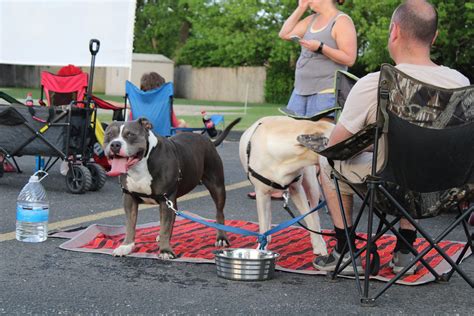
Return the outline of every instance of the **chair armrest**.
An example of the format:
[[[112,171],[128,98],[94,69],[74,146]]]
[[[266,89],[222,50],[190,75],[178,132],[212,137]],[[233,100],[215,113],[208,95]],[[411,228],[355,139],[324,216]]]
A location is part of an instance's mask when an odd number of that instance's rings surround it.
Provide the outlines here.
[[[302,135],[298,136],[298,140],[302,145],[331,160],[346,160],[358,154],[374,143],[375,135],[375,131],[376,123],[369,125],[346,140],[327,148],[321,149],[320,142],[317,145],[314,141],[314,135]]]

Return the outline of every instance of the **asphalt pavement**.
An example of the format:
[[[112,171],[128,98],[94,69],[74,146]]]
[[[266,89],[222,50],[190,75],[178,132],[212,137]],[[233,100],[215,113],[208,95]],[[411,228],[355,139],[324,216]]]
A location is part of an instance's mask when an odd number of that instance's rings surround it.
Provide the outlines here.
[[[196,264],[134,258],[117,258],[107,255],[82,253],[62,250],[58,247],[65,240],[50,237],[46,242],[34,244],[17,242],[14,238],[16,197],[34,169],[34,157],[23,157],[18,160],[24,172],[20,174],[6,174],[0,181],[0,313],[9,315],[22,314],[131,314],[136,315],[179,314],[205,315],[209,314],[232,315],[387,314],[473,314],[474,291],[456,274],[448,284],[431,283],[426,285],[413,287],[395,285],[377,300],[377,306],[369,308],[360,306],[354,281],[342,279],[331,283],[326,277],[302,275],[277,271],[273,280],[259,282],[243,282],[226,280],[217,277],[214,264]],[[54,167],[43,183],[48,194],[51,206],[50,227],[86,226],[95,223],[122,225],[125,219],[121,209],[121,191],[116,178],[109,178],[102,190],[81,195],[72,195],[66,191],[64,178],[59,174],[59,165]],[[257,221],[255,201],[249,199],[245,196],[251,189],[238,159],[238,134],[233,134],[218,150],[224,162],[227,190],[226,218]],[[214,218],[214,206],[209,196],[197,197],[193,193],[205,190],[200,186],[191,194],[191,198],[178,204],[180,209],[189,210],[208,218]],[[159,220],[157,207],[140,210],[138,224]],[[272,202],[273,222],[278,223],[289,218],[278,202]],[[450,215],[446,214],[426,221],[426,227],[438,232]],[[474,278],[474,260],[471,256],[461,266],[470,276]],[[324,228],[332,228],[329,217],[324,211],[321,215]],[[463,231],[459,230],[447,237],[453,240],[461,240]],[[373,287],[378,287],[383,283],[375,282]]]

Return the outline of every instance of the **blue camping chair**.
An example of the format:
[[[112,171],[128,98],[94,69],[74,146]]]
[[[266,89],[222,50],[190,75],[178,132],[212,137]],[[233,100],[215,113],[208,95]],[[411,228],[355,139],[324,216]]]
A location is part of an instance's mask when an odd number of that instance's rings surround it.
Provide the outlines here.
[[[143,91],[129,81],[126,81],[126,100],[129,99],[132,115],[132,119],[137,119],[140,117],[145,117],[152,123],[154,132],[159,135],[166,137],[174,135],[176,131],[197,132],[205,133],[207,131],[206,127],[198,128],[176,128],[172,126],[172,111],[174,90],[172,81],[167,83],[158,88],[148,91]],[[224,117],[221,115],[213,115],[210,117],[216,127],[220,123],[224,124]]]

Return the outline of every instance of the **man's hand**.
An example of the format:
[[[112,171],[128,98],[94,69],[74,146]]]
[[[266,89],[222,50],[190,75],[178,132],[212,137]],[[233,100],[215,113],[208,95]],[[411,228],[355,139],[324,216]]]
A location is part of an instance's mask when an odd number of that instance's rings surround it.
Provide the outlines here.
[[[314,52],[318,49],[321,44],[321,42],[316,40],[305,40],[303,39],[299,41],[300,45],[304,47],[313,52]]]

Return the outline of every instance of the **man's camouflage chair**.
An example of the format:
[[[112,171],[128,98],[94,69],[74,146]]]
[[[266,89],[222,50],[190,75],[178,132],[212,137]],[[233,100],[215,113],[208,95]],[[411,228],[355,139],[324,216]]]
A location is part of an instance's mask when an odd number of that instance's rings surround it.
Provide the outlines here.
[[[317,152],[331,160],[346,160],[358,154],[370,145],[374,145],[374,151],[385,150],[385,160],[380,170],[376,171],[377,159],[375,154],[371,173],[363,185],[350,183],[341,175],[333,170],[333,177],[337,189],[339,180],[348,183],[364,201],[354,224],[353,232],[345,231],[349,234],[355,233],[363,211],[367,206],[368,212],[368,236],[372,236],[373,214],[380,219],[377,231],[364,248],[350,253],[353,259],[367,249],[367,255],[377,239],[390,229],[399,239],[401,236],[393,226],[403,217],[409,220],[431,245],[419,253],[412,246],[410,250],[416,257],[414,261],[380,289],[375,295],[369,297],[369,277],[370,257],[366,256],[366,270],[363,290],[357,272],[356,277],[362,304],[371,304],[405,273],[412,265],[420,262],[430,271],[437,280],[448,281],[455,270],[473,287],[473,282],[459,267],[460,261],[470,247],[473,251],[472,238],[466,221],[474,209],[470,204],[474,196],[474,85],[455,89],[445,89],[421,82],[407,75],[390,65],[384,64],[381,68],[378,95],[377,119],[375,123],[367,127],[344,142],[322,150],[317,149],[319,142],[307,135],[301,135],[299,139],[301,143]],[[439,215],[441,210],[456,210],[458,216],[438,237],[432,238],[424,228],[415,220]],[[463,227],[468,242],[455,263],[437,244],[450,232],[459,227],[460,223]],[[423,259],[423,256],[434,248],[452,266],[451,272],[439,276]],[[395,216],[394,220],[387,221],[386,214]],[[341,265],[337,271],[342,271],[350,262]],[[345,213],[341,210],[345,221]]]

